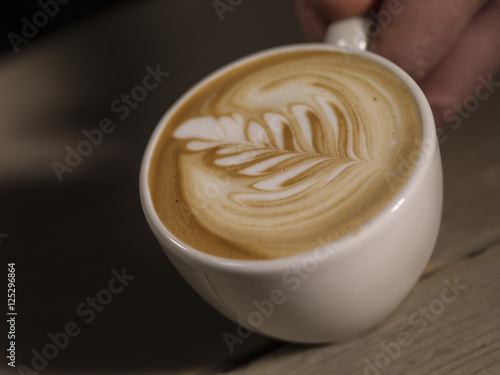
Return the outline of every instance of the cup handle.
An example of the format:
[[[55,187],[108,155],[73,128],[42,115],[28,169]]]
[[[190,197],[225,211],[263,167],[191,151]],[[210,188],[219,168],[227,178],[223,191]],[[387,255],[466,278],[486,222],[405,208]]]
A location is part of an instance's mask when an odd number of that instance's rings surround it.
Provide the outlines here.
[[[332,44],[344,50],[357,52],[367,50],[369,43],[369,38],[367,34],[367,29],[370,18],[367,16],[357,16],[343,19],[336,21],[329,25],[324,40],[325,43]]]

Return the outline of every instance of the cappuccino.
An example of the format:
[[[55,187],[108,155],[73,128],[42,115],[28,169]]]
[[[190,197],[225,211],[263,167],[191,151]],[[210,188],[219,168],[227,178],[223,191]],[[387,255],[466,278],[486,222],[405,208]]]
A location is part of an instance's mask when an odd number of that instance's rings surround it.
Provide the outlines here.
[[[357,231],[359,227],[377,214],[400,190],[411,171],[407,167],[412,155],[419,152],[421,141],[421,123],[418,108],[410,92],[398,77],[382,66],[361,56],[332,51],[308,49],[301,51],[289,51],[252,58],[212,77],[183,100],[170,115],[153,151],[148,176],[148,184],[154,208],[163,225],[180,241],[200,251],[222,257],[247,260],[280,258],[315,249],[323,243]]]

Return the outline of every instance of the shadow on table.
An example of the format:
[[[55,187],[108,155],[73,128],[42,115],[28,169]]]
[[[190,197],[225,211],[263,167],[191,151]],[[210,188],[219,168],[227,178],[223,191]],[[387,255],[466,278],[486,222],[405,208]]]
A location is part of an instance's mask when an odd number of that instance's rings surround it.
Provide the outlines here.
[[[109,371],[171,371],[178,372],[208,367],[228,366],[277,344],[256,334],[235,346],[232,355],[222,336],[224,332],[236,333],[236,326],[206,304],[184,281],[172,266],[152,235],[142,215],[135,181],[110,182],[81,185],[68,183],[60,188],[45,186],[18,187],[9,193],[10,200],[3,205],[11,214],[12,231],[2,245],[9,256],[7,260],[16,262],[17,282],[17,363],[39,371],[68,373],[74,370],[87,373]]]
[[[232,355],[222,337],[223,332],[235,332],[237,326],[221,316],[192,291],[171,265],[147,226],[139,201],[138,176],[142,154],[150,134],[166,109],[190,86],[216,68],[242,55],[274,45],[295,42],[299,33],[289,0],[269,4],[264,1],[244,3],[221,22],[210,1],[199,1],[195,3],[177,0],[166,2],[128,2],[120,8],[113,8],[46,36],[23,47],[18,54],[5,53],[0,61],[0,130],[9,137],[0,140],[0,151],[8,154],[0,160],[0,248],[6,262],[16,262],[16,362],[42,373],[162,372],[167,373],[194,372],[200,369],[228,368],[281,344],[255,334],[236,347]],[[67,163],[68,147],[75,148],[84,137],[83,130],[96,129],[103,118],[112,119],[116,129],[59,180],[53,162]],[[169,73],[168,77],[122,120],[110,105],[141,83],[149,66]],[[244,33],[253,29],[251,37]]]

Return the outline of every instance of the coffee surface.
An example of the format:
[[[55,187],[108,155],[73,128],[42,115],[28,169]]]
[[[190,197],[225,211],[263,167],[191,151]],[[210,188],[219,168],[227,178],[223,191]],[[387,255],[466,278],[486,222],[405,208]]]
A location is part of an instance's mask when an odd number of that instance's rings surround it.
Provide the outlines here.
[[[155,146],[148,175],[148,182],[155,210],[166,228],[181,241],[198,250],[222,257],[241,259],[268,259],[288,256],[314,249],[357,229],[381,210],[401,188],[410,173],[420,146],[421,128],[418,109],[411,94],[403,83],[387,69],[361,56],[331,51],[305,50],[284,52],[247,62],[211,79],[185,100],[170,117]]]

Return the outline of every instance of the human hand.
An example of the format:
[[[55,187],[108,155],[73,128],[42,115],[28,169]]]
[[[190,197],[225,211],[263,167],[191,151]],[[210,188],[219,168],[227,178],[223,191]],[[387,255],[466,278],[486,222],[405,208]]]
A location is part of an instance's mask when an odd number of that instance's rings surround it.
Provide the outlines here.
[[[368,33],[372,37],[370,50],[391,60],[408,72],[418,83],[426,95],[432,108],[437,125],[453,124],[457,120],[457,116],[465,110],[476,107],[479,102],[490,96],[492,91],[500,87],[500,82],[495,81],[493,75],[500,66],[500,0],[421,0],[417,1],[407,0],[297,0],[296,5],[296,13],[306,36],[312,42],[321,42],[328,26],[334,20],[357,15],[368,14],[379,16],[379,27]],[[474,105],[468,104],[471,100]]]

